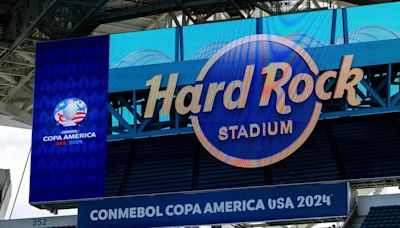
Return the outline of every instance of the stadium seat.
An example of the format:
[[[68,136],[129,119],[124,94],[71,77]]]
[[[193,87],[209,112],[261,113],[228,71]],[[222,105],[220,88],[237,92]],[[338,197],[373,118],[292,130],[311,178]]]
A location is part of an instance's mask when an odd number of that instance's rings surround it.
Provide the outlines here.
[[[371,207],[369,212],[364,221],[361,227],[362,228],[396,228],[400,227],[400,205],[396,205],[398,206],[385,206]]]

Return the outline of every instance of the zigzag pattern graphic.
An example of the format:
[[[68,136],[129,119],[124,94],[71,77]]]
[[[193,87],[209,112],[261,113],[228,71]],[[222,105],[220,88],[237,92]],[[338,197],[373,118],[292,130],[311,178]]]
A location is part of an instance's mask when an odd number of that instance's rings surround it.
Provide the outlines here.
[[[31,179],[30,202],[50,201],[97,197],[104,196],[106,151],[107,122],[108,112],[107,108],[108,100],[108,82],[109,40],[108,36],[81,39],[76,39],[38,44],[36,65],[33,130],[32,142]],[[82,99],[88,106],[88,112],[86,118],[76,127],[63,127],[56,124],[53,113],[57,103],[68,97],[76,97]],[[61,130],[77,129],[81,132],[95,132],[97,137],[83,139],[83,145],[56,146],[55,142],[43,142],[43,136],[60,135]]]

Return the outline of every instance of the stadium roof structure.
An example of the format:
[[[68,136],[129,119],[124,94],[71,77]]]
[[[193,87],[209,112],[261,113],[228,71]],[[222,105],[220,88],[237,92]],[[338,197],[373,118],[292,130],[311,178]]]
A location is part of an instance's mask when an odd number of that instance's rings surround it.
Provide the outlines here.
[[[327,0],[271,0],[267,1],[227,0],[79,0],[45,0],[41,1],[21,0],[0,0],[0,125],[24,128],[30,128],[33,107],[32,103],[34,84],[35,44],[41,41],[63,39],[67,38],[107,34],[179,26],[190,24],[206,23],[212,21],[226,20],[274,15],[304,11],[388,2],[392,0],[349,0],[345,1]]]
[[[6,169],[0,169],[0,220],[4,218],[5,215],[10,201],[11,195],[11,181],[10,170]]]

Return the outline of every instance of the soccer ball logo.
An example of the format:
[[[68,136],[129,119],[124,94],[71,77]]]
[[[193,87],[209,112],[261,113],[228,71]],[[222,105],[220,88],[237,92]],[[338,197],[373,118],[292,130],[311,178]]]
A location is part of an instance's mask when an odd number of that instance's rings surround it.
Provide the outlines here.
[[[60,124],[65,127],[73,126],[77,126],[86,116],[87,112],[87,107],[86,103],[82,100],[78,98],[67,98],[57,104],[54,111],[54,117],[57,123]]]

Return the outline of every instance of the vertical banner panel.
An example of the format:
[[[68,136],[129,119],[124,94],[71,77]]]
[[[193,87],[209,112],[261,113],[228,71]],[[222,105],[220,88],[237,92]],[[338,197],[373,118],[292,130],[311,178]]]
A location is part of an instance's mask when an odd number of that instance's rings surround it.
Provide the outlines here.
[[[37,202],[98,197],[104,197],[107,123],[109,43],[109,36],[77,39],[43,43],[37,45],[35,81],[34,112],[32,139],[31,181],[30,202]]]

